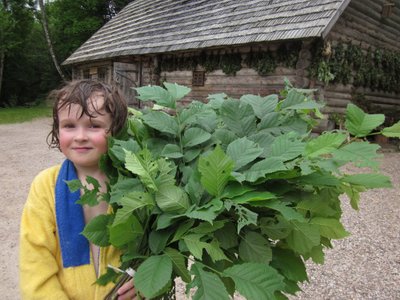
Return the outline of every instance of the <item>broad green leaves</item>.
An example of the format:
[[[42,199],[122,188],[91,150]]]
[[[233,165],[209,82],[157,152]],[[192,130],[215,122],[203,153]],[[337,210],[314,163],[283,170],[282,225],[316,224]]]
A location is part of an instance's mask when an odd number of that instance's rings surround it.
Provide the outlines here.
[[[346,116],[346,120],[345,125],[349,132],[353,135],[357,137],[363,137],[367,135],[374,129],[381,125],[385,121],[385,116],[382,114],[368,114],[364,113],[361,109],[356,106],[350,103],[347,107]]]
[[[141,264],[136,273],[134,277],[135,287],[147,298],[153,298],[159,295],[161,290],[169,283],[171,279],[172,269],[172,261],[169,256],[165,255],[158,256],[151,256]]]
[[[217,197],[221,196],[223,191],[231,176],[234,165],[233,161],[229,157],[225,155],[221,148],[218,145],[213,152],[207,156],[199,158],[199,170],[202,175],[201,182],[205,189],[212,195]]]
[[[247,263],[239,264],[225,270],[224,273],[234,280],[236,289],[247,299],[274,299],[274,292],[283,289],[284,285],[282,276],[273,268],[265,264]]]
[[[122,251],[122,268],[130,266],[137,270],[134,287],[147,298],[167,297],[176,277],[181,277],[187,284],[187,289],[195,288],[193,299],[230,299],[236,291],[248,299],[280,299],[299,290],[299,283],[308,279],[304,261],[311,258],[314,262],[323,263],[325,247],[331,247],[331,240],[345,238],[349,234],[341,223],[340,195],[347,194],[353,208],[357,209],[361,193],[367,189],[391,187],[390,179],[378,173],[378,146],[359,139],[371,134],[383,122],[382,115],[368,115],[353,105],[348,105],[346,119],[347,130],[326,132],[316,137],[310,133],[315,122],[311,114],[318,117],[321,104],[311,98],[312,91],[295,89],[289,83],[282,95],[259,96],[246,94],[239,99],[231,99],[225,94],[211,95],[207,104],[194,101],[187,106],[178,106],[176,102],[187,96],[191,89],[165,82],[163,87],[143,87],[137,89],[141,101],[155,101],[155,107],[134,113],[129,121],[128,140],[111,139],[108,156],[103,165],[109,173],[109,185],[107,194],[99,195],[97,181],[88,180],[94,189],[86,191],[80,203],[96,205],[100,196],[112,205],[112,214],[97,217],[87,225],[83,233],[90,241],[101,246],[112,245]],[[361,167],[375,168],[373,173],[343,174],[341,167],[349,163]],[[398,136],[400,127],[396,124],[389,128],[382,129],[381,133],[393,137]],[[78,182],[69,182],[71,189],[86,189]]]

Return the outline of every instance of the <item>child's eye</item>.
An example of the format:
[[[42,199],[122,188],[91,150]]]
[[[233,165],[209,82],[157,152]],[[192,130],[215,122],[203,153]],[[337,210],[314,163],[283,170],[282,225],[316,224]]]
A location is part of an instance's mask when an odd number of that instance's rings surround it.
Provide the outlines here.
[[[74,124],[70,123],[65,123],[67,124],[63,124],[62,127],[63,128],[74,128],[75,127]]]
[[[89,128],[101,128],[101,126],[97,124],[90,124]]]

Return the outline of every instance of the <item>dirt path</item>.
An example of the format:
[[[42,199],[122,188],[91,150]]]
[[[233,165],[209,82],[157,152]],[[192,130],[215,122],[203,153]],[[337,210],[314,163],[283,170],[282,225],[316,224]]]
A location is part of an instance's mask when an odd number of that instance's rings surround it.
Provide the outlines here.
[[[309,276],[311,283],[303,287],[304,292],[298,295],[300,299],[320,300],[324,299],[341,300],[350,299],[355,300],[378,299],[393,300],[400,299],[400,199],[400,153],[386,153],[382,165],[383,173],[390,175],[397,188],[389,190],[385,189],[372,191],[363,194],[359,212],[355,212],[350,209],[347,201],[344,201],[344,216],[343,221],[347,229],[353,234],[348,239],[334,242],[334,249],[327,252],[325,266],[309,265]],[[40,170],[61,162],[64,157],[57,151],[48,149],[45,139],[50,129],[50,119],[42,119],[31,122],[12,125],[0,125],[0,189],[1,193],[0,232],[0,293],[2,299],[19,300],[18,283],[18,237],[20,216],[32,179]]]
[[[20,216],[32,180],[39,171],[45,168],[61,162],[63,158],[62,154],[58,151],[48,149],[46,142],[46,137],[50,129],[51,119],[41,119],[31,122],[8,125],[0,125],[0,188],[1,194],[0,229],[0,264],[1,268],[0,279],[0,293],[2,299],[19,299],[18,280],[18,241]]]

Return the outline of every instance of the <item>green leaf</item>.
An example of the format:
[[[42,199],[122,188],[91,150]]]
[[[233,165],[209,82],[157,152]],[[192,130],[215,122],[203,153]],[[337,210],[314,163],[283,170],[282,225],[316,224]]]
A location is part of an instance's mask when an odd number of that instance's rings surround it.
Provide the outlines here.
[[[185,282],[188,283],[192,280],[191,279],[189,272],[186,265],[186,260],[185,256],[180,253],[180,252],[173,248],[172,248],[167,247],[164,251],[165,255],[167,255],[171,260],[173,264],[173,268],[174,272]]]
[[[179,101],[191,92],[191,89],[187,87],[180,85],[176,83],[172,83],[164,82],[163,84],[166,88],[171,96],[175,101]]]
[[[369,189],[380,188],[389,188],[393,187],[391,183],[391,179],[387,176],[380,174],[357,174],[353,175],[348,175],[344,176],[341,180],[344,182],[350,183],[350,184],[362,186]]]
[[[70,180],[68,181],[64,180],[65,184],[66,183],[68,187],[71,192],[75,192],[84,187],[83,186],[83,185],[79,179],[74,179],[76,180]]]
[[[200,239],[205,235],[203,234],[188,234],[183,237],[183,239],[187,247],[192,255],[196,258],[200,260],[202,260],[203,250],[208,247],[208,243],[204,242],[203,243]]]
[[[213,222],[221,211],[223,207],[223,202],[219,199],[217,198],[213,199],[213,200],[201,207],[196,207],[193,209],[185,213],[185,214],[188,218],[192,218],[201,220],[206,221],[212,224]]]
[[[250,203],[254,206],[256,206],[268,208],[275,210],[281,213],[281,214],[285,219],[289,221],[292,220],[296,220],[301,222],[305,221],[304,217],[294,209],[288,206],[289,203],[285,203],[278,200],[274,200],[270,201],[265,201],[253,203]]]
[[[179,146],[175,144],[166,144],[161,153],[162,156],[175,159],[175,158],[179,158],[183,157],[183,154]]]
[[[112,269],[108,267],[106,273],[102,274],[96,281],[96,283],[102,286],[104,286],[108,284],[110,282],[116,280],[119,276],[121,274],[119,274]]]
[[[136,272],[134,277],[135,287],[139,292],[147,298],[152,298],[158,295],[159,292],[167,285],[171,278],[172,272],[172,262],[168,255],[160,255],[158,256],[151,256],[144,261],[139,267]]]
[[[288,93],[286,98],[282,101],[279,104],[280,109],[284,110],[285,109],[291,109],[291,107],[295,107],[297,105],[301,104],[307,100],[307,98],[304,94],[300,92],[295,89],[291,89]]]
[[[200,154],[202,150],[203,149],[197,148],[193,148],[191,149],[187,149],[184,154],[184,160],[187,164],[188,163],[192,161],[197,158]]]
[[[156,102],[159,105],[170,108],[175,108],[176,106],[175,100],[173,97],[168,91],[163,88],[159,86],[146,86],[142,87],[136,88],[135,89],[139,95],[137,98],[142,101],[147,101],[151,100]]]
[[[103,247],[110,245],[109,240],[109,234],[107,228],[107,227],[112,220],[112,216],[110,215],[98,215],[89,222],[85,227],[82,233],[89,241],[96,245]]]
[[[377,154],[377,150],[381,147],[375,144],[371,144],[367,142],[353,142],[338,149],[332,152],[333,158],[340,161],[351,162],[355,163],[356,166],[363,167],[371,167],[375,169],[380,165],[376,160],[382,156]]]
[[[314,173],[294,179],[299,183],[307,185],[320,186],[327,186],[336,187],[340,185],[340,180],[330,173],[326,172],[314,172]]]
[[[113,224],[110,228],[110,243],[116,247],[120,247],[126,244],[135,240],[135,239],[143,234],[143,229],[141,224],[135,216],[131,215],[125,222],[118,222],[117,224]]]
[[[219,243],[223,249],[229,249],[237,246],[238,244],[238,236],[236,232],[236,228],[232,222],[230,222],[225,224],[223,228],[220,229],[215,232],[215,236],[219,242]]]
[[[182,141],[184,147],[191,147],[196,146],[207,141],[211,138],[211,134],[200,128],[194,127],[187,129],[184,133],[184,135]]]
[[[275,248],[273,252],[273,258],[271,264],[271,266],[278,270],[288,279],[297,282],[302,282],[308,279],[306,271],[306,267],[301,257],[292,251],[285,249],[279,248]]]
[[[236,182],[230,182],[226,187],[222,196],[222,198],[234,198],[255,190],[256,188],[252,186],[247,185],[243,185]]]
[[[308,142],[306,146],[306,155],[310,157],[316,157],[321,155],[328,154],[338,148],[343,144],[346,139],[346,135],[342,133],[326,132],[314,139]]]
[[[271,157],[279,157],[283,162],[288,161],[293,159],[301,155],[304,151],[305,147],[305,143],[297,139],[293,133],[290,133],[277,137],[272,144],[271,149],[271,154],[270,152]]]
[[[222,281],[216,274],[209,272],[203,271],[203,265],[198,263],[192,264],[191,272],[194,276],[192,283],[187,286],[187,289],[194,287],[197,287],[196,291],[192,299],[195,300],[229,300],[230,298],[228,293]]]
[[[237,234],[238,232],[238,235],[242,228],[248,225],[257,225],[257,222],[258,214],[245,207],[244,206],[235,204],[230,201],[226,200],[224,205],[231,205],[233,206],[238,217],[237,224]]]
[[[306,223],[302,223],[295,220],[291,221],[291,223],[293,226],[293,230],[286,239],[288,244],[295,252],[305,255],[310,252],[313,247],[320,245],[320,235],[318,226]]]
[[[268,132],[270,132],[274,134],[279,134],[282,132],[282,128],[280,128],[281,122],[281,117],[280,113],[276,112],[271,112],[266,114],[265,114],[258,125],[258,130],[264,130],[268,129]]]
[[[311,219],[310,224],[313,224],[319,226],[321,236],[323,236],[332,239],[340,239],[348,236],[349,234],[344,228],[342,224],[341,224],[339,220],[332,218],[327,218],[317,217]]]
[[[292,105],[293,106],[285,107],[284,110],[295,110],[312,109],[310,110],[318,109],[324,107],[324,105],[311,100],[312,101],[305,101],[301,103]]]
[[[247,262],[270,263],[272,256],[272,251],[268,240],[258,233],[257,232],[249,231],[245,235],[242,239],[239,246],[239,256],[243,261]]]
[[[266,191],[250,191],[236,197],[232,198],[232,202],[236,204],[241,204],[255,202],[275,199],[278,197],[274,194]]]
[[[187,233],[192,227],[195,222],[195,220],[191,219],[179,224],[179,226],[176,230],[174,236],[171,241],[170,243],[176,242],[177,241],[181,239],[183,235]]]
[[[255,143],[246,138],[241,138],[234,141],[228,145],[227,150],[227,155],[235,161],[235,166],[234,170],[237,170],[249,163],[253,161],[263,153],[263,149],[262,149]]]
[[[246,103],[251,105],[253,109],[256,116],[261,119],[266,114],[274,111],[278,103],[278,95],[270,95],[266,97],[262,97],[257,95],[252,95],[246,94],[248,95],[243,95],[240,99],[241,102]]]
[[[171,229],[165,229],[161,230],[154,230],[150,232],[149,237],[148,243],[149,247],[153,254],[160,254],[165,248],[167,244],[167,242],[172,234],[173,233]]]
[[[238,137],[243,137],[255,132],[256,128],[256,117],[253,110],[251,106],[245,103],[242,103],[236,100],[227,100],[223,102],[220,111],[221,117],[227,127],[235,133]]]
[[[189,205],[189,200],[187,195],[183,189],[178,187],[174,185],[163,185],[158,190],[155,195],[155,200],[160,209],[164,212],[168,212],[183,213],[188,209]]]
[[[259,226],[261,230],[262,233],[270,238],[270,239],[277,240],[286,238],[288,236],[292,229],[292,225],[285,219],[281,216],[279,215],[275,217],[277,218],[267,218],[265,217],[260,219]]]
[[[157,190],[157,187],[155,183],[154,177],[157,171],[157,164],[151,159],[151,155],[149,150],[146,149],[137,154],[131,152],[125,151],[126,156],[125,161],[126,161],[125,165],[126,169],[134,174],[138,175],[145,186],[153,190]]]
[[[164,112],[158,111],[153,111],[149,113],[142,116],[143,121],[149,126],[163,133],[168,133],[174,135],[172,136],[177,136],[179,132],[179,127],[177,122],[175,118],[171,116]]]
[[[130,192],[135,191],[139,193],[143,190],[143,187],[141,183],[138,178],[130,178],[122,176],[119,176],[117,181],[116,182],[116,183],[111,186],[110,199],[110,203],[118,203],[119,200],[126,195],[132,193]]]
[[[208,254],[213,262],[216,262],[222,260],[228,260],[228,259],[221,248],[217,239],[213,239],[205,249]]]
[[[337,213],[336,210],[331,207],[329,202],[324,200],[319,197],[315,197],[308,199],[300,201],[295,208],[300,211],[305,211],[304,214],[305,216],[306,212],[310,212],[312,216],[316,215],[326,217],[333,216]]]
[[[141,192],[132,192],[127,194],[121,198],[118,202],[122,207],[117,210],[114,222],[115,225],[121,222],[125,222],[132,214],[136,210],[148,206],[154,206],[154,202],[152,197],[150,194]]]
[[[400,138],[400,121],[395,124],[389,127],[387,127],[382,130],[382,134],[387,137],[395,137]]]
[[[363,137],[368,135],[374,129],[384,123],[385,117],[383,114],[367,114],[357,106],[353,104],[349,103],[346,110],[346,118],[345,125],[348,131],[353,135],[357,137]]]
[[[219,197],[221,196],[223,191],[231,176],[234,164],[232,160],[225,154],[218,145],[209,155],[200,157],[198,167],[198,169],[201,174],[201,182],[203,186],[207,191],[209,193],[214,196]]]
[[[282,161],[281,162],[280,158],[273,157],[271,158],[267,158],[256,163],[252,165],[252,167],[244,172],[245,177],[246,181],[253,182],[257,181],[259,179],[264,177],[268,174],[270,174],[278,171],[282,171],[286,170],[286,168]]]
[[[213,232],[222,228],[226,222],[226,220],[222,221],[217,221],[212,224],[208,222],[202,222],[197,226],[191,229],[190,232],[193,233],[197,233],[208,234],[213,233]]]
[[[245,263],[241,264],[235,265],[222,272],[226,276],[232,278],[235,283],[235,287],[239,292],[242,295],[248,300],[275,299],[274,295],[275,291],[283,290],[285,286],[283,282],[283,277],[273,268],[266,264],[254,263]]]

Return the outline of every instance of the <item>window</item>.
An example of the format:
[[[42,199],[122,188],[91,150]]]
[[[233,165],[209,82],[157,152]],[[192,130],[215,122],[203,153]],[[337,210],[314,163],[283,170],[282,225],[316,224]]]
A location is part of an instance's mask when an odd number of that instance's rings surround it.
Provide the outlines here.
[[[194,86],[204,86],[205,76],[205,72],[203,71],[193,71],[192,84]]]
[[[382,16],[385,17],[390,17],[393,13],[395,6],[395,4],[393,0],[389,0],[385,2],[384,1],[382,12]]]
[[[85,69],[83,70],[82,71],[82,78],[85,79],[90,79],[90,71],[89,69]]]
[[[103,82],[107,82],[108,78],[107,73],[108,75],[108,68],[104,66],[100,67],[99,67],[97,71],[98,71],[98,80],[99,80]]]

